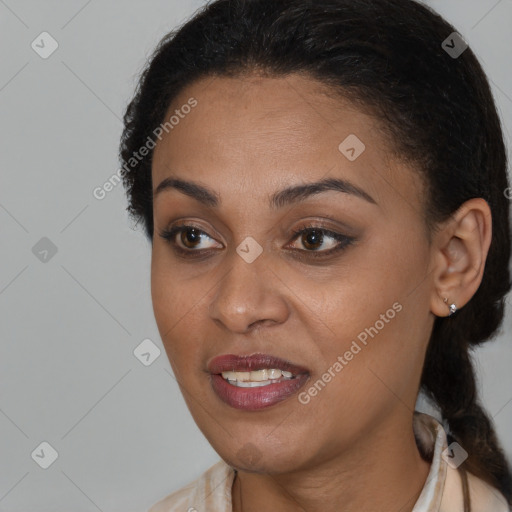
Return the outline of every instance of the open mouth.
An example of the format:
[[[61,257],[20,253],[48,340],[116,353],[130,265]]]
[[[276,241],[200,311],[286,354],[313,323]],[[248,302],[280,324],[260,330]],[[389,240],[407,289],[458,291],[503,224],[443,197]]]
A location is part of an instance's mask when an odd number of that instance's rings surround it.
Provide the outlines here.
[[[309,373],[307,369],[280,358],[264,354],[256,354],[241,356],[227,354],[214,358],[208,365],[208,370],[211,375],[211,385],[217,396],[225,403],[236,409],[251,410],[262,409],[283,401],[298,392],[309,378]]]

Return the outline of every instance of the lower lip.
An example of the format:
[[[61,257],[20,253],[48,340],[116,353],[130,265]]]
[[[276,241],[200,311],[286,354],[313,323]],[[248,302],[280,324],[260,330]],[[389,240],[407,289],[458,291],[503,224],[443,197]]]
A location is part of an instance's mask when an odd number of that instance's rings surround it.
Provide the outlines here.
[[[295,378],[282,381],[264,386],[249,388],[236,387],[230,384],[221,375],[215,374],[211,376],[211,381],[213,389],[222,401],[234,408],[245,410],[257,410],[271,406],[284,400],[295,394],[304,384],[308,379],[308,374],[299,375]]]

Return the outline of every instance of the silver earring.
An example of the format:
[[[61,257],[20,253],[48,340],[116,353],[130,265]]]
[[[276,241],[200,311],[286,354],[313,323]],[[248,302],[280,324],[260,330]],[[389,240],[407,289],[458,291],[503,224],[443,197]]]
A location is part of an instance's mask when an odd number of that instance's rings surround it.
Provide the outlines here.
[[[455,303],[452,303],[449,305],[449,309],[450,311],[448,316],[452,316],[457,310]],[[448,305],[448,298],[444,298],[444,302]]]

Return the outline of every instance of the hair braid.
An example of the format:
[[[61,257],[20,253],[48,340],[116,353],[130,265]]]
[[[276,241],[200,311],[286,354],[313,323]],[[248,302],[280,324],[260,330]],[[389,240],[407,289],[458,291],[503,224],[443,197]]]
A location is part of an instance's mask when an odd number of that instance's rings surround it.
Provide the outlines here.
[[[426,393],[438,403],[444,419],[448,422],[451,437],[468,452],[468,458],[462,463],[461,467],[501,490],[508,502],[512,502],[512,476],[504,454],[496,435],[491,420],[478,401],[476,384],[469,344],[464,341],[463,334],[457,330],[457,324],[451,321],[456,319],[462,325],[464,308],[453,317],[436,319],[431,341],[427,351],[421,384]]]

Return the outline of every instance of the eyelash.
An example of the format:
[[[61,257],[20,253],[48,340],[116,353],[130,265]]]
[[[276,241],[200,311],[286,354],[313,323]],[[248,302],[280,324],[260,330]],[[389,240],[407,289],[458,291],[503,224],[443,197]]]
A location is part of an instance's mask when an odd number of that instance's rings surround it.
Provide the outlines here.
[[[321,232],[323,236],[326,236],[339,242],[335,247],[328,250],[321,251],[309,250],[298,250],[303,253],[308,257],[312,256],[315,258],[325,258],[343,250],[354,242],[355,238],[335,232],[314,224],[307,224],[300,227],[296,230],[292,230],[293,236],[292,241],[296,240],[300,236],[311,231]]]
[[[327,236],[338,241],[338,245],[331,249],[322,251],[308,250],[298,250],[299,252],[306,253],[306,257],[312,256],[314,258],[326,258],[344,249],[355,241],[355,238],[335,232],[314,224],[308,224],[302,226],[296,230],[292,230],[293,236],[291,241],[295,241],[300,235],[313,231],[321,232],[323,236]],[[165,240],[172,245],[173,250],[179,255],[186,258],[195,258],[207,256],[217,249],[206,249],[202,250],[188,249],[184,249],[178,246],[175,240],[176,235],[181,233],[191,228],[196,229],[199,235],[205,235],[210,238],[208,234],[195,225],[189,224],[181,224],[168,229],[161,230],[159,234]]]

